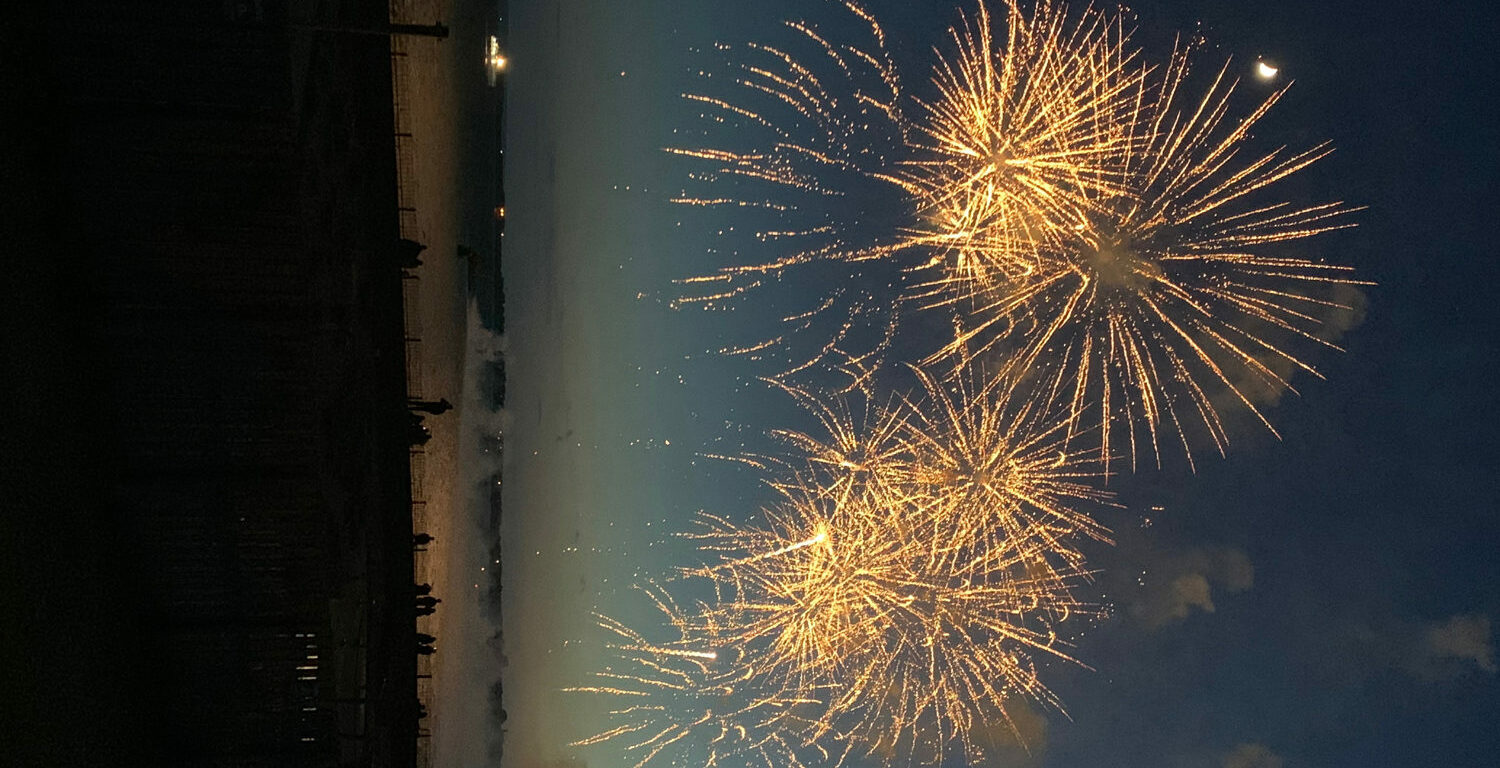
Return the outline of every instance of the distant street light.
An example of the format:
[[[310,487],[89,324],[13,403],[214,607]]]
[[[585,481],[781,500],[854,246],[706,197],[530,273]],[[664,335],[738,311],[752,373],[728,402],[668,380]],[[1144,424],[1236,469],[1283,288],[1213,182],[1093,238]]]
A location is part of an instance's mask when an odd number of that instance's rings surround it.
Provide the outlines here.
[[[499,74],[505,71],[508,63],[507,57],[501,51],[497,36],[490,35],[487,40],[485,54],[485,59],[489,82],[491,86],[495,85]]]

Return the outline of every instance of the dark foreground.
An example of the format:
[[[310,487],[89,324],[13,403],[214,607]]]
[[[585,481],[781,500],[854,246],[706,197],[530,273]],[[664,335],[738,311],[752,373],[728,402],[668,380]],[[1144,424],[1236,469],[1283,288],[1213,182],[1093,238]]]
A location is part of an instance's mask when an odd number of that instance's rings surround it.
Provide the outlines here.
[[[1,712],[7,765],[402,766],[413,764],[417,731],[411,523],[389,51],[386,37],[325,31],[385,23],[386,4],[367,0],[228,0],[224,2],[82,0],[0,10],[0,82],[7,104],[3,119],[4,366],[0,526],[0,676],[6,692]]]

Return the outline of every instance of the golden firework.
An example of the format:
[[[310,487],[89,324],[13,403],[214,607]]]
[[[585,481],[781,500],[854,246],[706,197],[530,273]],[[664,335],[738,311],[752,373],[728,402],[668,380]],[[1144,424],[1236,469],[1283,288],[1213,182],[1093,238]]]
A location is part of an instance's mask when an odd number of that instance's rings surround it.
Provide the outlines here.
[[[781,461],[761,456],[757,466],[780,465],[796,487],[817,486],[823,495],[837,499],[868,491],[883,495],[890,505],[918,506],[928,513],[966,517],[965,529],[1013,539],[1034,534],[1038,526],[1107,541],[1107,531],[1090,516],[1075,509],[1081,503],[1101,503],[1109,497],[1090,485],[1104,476],[1098,448],[1068,450],[1067,435],[1085,433],[1076,416],[1048,409],[1048,398],[1031,396],[1011,373],[966,370],[942,379],[914,366],[910,370],[918,388],[913,393],[879,402],[868,391],[829,395],[782,385],[820,425],[820,435],[783,428],[772,432],[790,451]]]
[[[774,681],[756,677],[752,668],[713,631],[689,631],[679,609],[668,594],[655,588],[643,588],[660,611],[665,629],[673,634],[672,639],[655,644],[633,628],[606,616],[597,616],[599,626],[615,639],[608,645],[616,661],[595,675],[595,683],[563,689],[603,697],[616,703],[609,711],[610,728],[571,743],[576,747],[618,742],[635,768],[661,764],[703,766],[765,765],[804,768],[803,753],[826,759],[828,751],[802,740],[809,727],[805,709],[818,707],[821,702],[778,687]]]
[[[908,398],[902,437],[910,458],[905,466],[911,487],[945,515],[954,516],[970,539],[992,538],[994,547],[1007,542],[1040,539],[1057,554],[1069,553],[1070,547],[1049,541],[1055,536],[1068,540],[1078,534],[1108,544],[1108,530],[1081,508],[1108,503],[1110,496],[1089,484],[1105,477],[1098,449],[1069,450],[1067,435],[1089,431],[1078,424],[1078,416],[1059,415],[1046,407],[1047,400],[1030,396],[1006,372],[985,375],[963,370],[943,381],[920,369],[913,369],[922,387],[919,395]]]
[[[971,735],[988,720],[1003,717],[1014,696],[1059,706],[1036,673],[1036,656],[1073,662],[1058,625],[1093,611],[1073,598],[1070,590],[1085,577],[1073,553],[1058,554],[1067,541],[1059,535],[1012,540],[996,547],[997,537],[974,538],[962,519],[907,500],[891,499],[873,489],[833,500],[818,488],[784,489],[785,501],[766,510],[762,524],[744,528],[717,517],[704,516],[705,531],[691,535],[721,560],[691,572],[712,580],[719,599],[692,620],[717,629],[756,660],[759,674],[820,701],[807,709],[804,739],[845,755],[905,750],[910,758],[941,760],[944,752],[957,749],[973,760],[985,749]]]
[[[1275,91],[1245,116],[1235,116],[1232,100],[1236,86],[1224,65],[1197,99],[1188,98],[1190,49],[1182,48],[1158,74],[1135,85],[1134,109],[1121,124],[1135,135],[1112,160],[1117,187],[1079,187],[1076,205],[1046,243],[1037,243],[1038,269],[1025,279],[972,291],[966,328],[933,360],[945,357],[961,360],[992,349],[1044,383],[1075,419],[1092,412],[1107,461],[1123,433],[1132,469],[1143,454],[1160,466],[1165,439],[1177,444],[1191,464],[1193,442],[1204,437],[1222,454],[1229,438],[1219,411],[1225,403],[1244,408],[1274,432],[1258,401],[1292,388],[1288,378],[1294,370],[1318,373],[1294,348],[1309,345],[1334,346],[1319,333],[1325,318],[1350,309],[1345,301],[1355,281],[1350,269],[1274,250],[1275,246],[1351,225],[1346,216],[1355,209],[1338,202],[1295,204],[1274,197],[1274,186],[1331,152],[1326,143],[1302,152],[1254,152],[1250,133],[1286,91]]]
[[[694,618],[753,654],[762,673],[797,691],[817,692],[823,710],[808,738],[870,752],[903,751],[907,758],[940,759],[942,751],[957,748],[972,757],[984,750],[972,735],[985,722],[1004,718],[1008,700],[1021,697],[1059,706],[1037,676],[1035,657],[1073,661],[1057,632],[1065,620],[1093,615],[1094,609],[1075,600],[1070,591],[1088,576],[1076,543],[1083,538],[1106,539],[1106,529],[1073,506],[1107,500],[1085,482],[1099,474],[1097,455],[1063,453],[1064,424],[1040,418],[1024,398],[1013,399],[998,384],[981,387],[943,381],[919,371],[920,394],[881,403],[867,396],[823,398],[801,390],[791,390],[823,427],[821,434],[779,430],[791,454],[762,464],[781,470],[769,482],[783,498],[750,527],[707,514],[699,519],[705,530],[688,535],[718,561],[687,572],[714,583],[716,599]]]
[[[1084,196],[1120,192],[1119,159],[1137,139],[1126,127],[1141,76],[1118,17],[1089,7],[1071,19],[1065,5],[1039,0],[1028,14],[1017,2],[1006,3],[1002,21],[992,18],[984,1],[979,0],[973,17],[950,29],[951,51],[940,56],[932,78],[937,97],[914,110],[912,157],[902,162],[901,185],[909,193],[914,217],[908,240],[934,249],[933,264],[943,266],[939,277],[928,287],[930,299],[941,305],[971,291],[1028,277],[1038,269],[1037,248],[1055,242],[1058,222],[1068,221]]]

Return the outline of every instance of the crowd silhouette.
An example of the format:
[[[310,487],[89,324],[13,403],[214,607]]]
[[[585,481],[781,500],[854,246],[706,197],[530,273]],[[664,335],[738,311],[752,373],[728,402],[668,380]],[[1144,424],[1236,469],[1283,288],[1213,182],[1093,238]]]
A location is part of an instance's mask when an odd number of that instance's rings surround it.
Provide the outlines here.
[[[454,409],[453,404],[445,398],[432,400],[410,397],[405,402],[407,441],[412,447],[425,445],[433,436],[424,422],[425,417],[441,415]],[[442,600],[433,595],[433,584],[424,582],[412,584],[412,607],[415,619],[434,615]],[[421,265],[419,255],[426,246],[402,239],[399,254],[402,267],[407,269]],[[419,630],[414,636],[415,652],[420,656],[433,656],[436,652],[437,636]],[[412,546],[414,551],[421,552],[438,539],[429,533],[423,531],[412,534]],[[427,718],[429,713],[424,703],[419,699],[415,701],[414,717],[419,721]],[[419,726],[419,738],[430,735]]]

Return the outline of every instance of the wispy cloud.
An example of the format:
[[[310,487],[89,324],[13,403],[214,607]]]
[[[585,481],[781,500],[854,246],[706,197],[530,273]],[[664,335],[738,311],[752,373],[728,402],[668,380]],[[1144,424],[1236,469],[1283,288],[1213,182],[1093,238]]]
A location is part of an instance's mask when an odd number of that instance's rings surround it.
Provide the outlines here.
[[[996,768],[1020,768],[1042,764],[1048,741],[1048,721],[1044,714],[1025,702],[1016,699],[1006,702],[1006,718],[989,718],[983,727],[976,728],[973,735],[977,742],[984,748],[987,759],[986,765]]]
[[[1170,556],[1142,575],[1141,587],[1127,605],[1128,614],[1150,627],[1154,628],[1185,619],[1195,612],[1211,613],[1216,611],[1215,595],[1240,593],[1250,589],[1254,582],[1254,568],[1248,556],[1241,550],[1232,548],[1199,548]]]
[[[1317,636],[1327,637],[1327,645],[1319,656],[1321,662],[1308,670],[1313,674],[1329,676],[1330,682],[1347,687],[1384,671],[1394,671],[1423,683],[1439,683],[1477,674],[1496,674],[1500,669],[1495,657],[1491,618],[1486,614],[1472,613],[1425,621],[1387,615],[1379,618],[1363,617],[1357,620],[1346,620]]]
[[[1413,668],[1419,675],[1446,677],[1471,671],[1471,664],[1481,671],[1492,674],[1497,672],[1490,620],[1487,615],[1473,614],[1469,615],[1455,615],[1445,620],[1432,623],[1425,628],[1421,641],[1414,650]]]
[[[1221,763],[1222,768],[1281,768],[1286,764],[1284,760],[1265,745],[1258,743],[1240,743],[1224,756]]]

